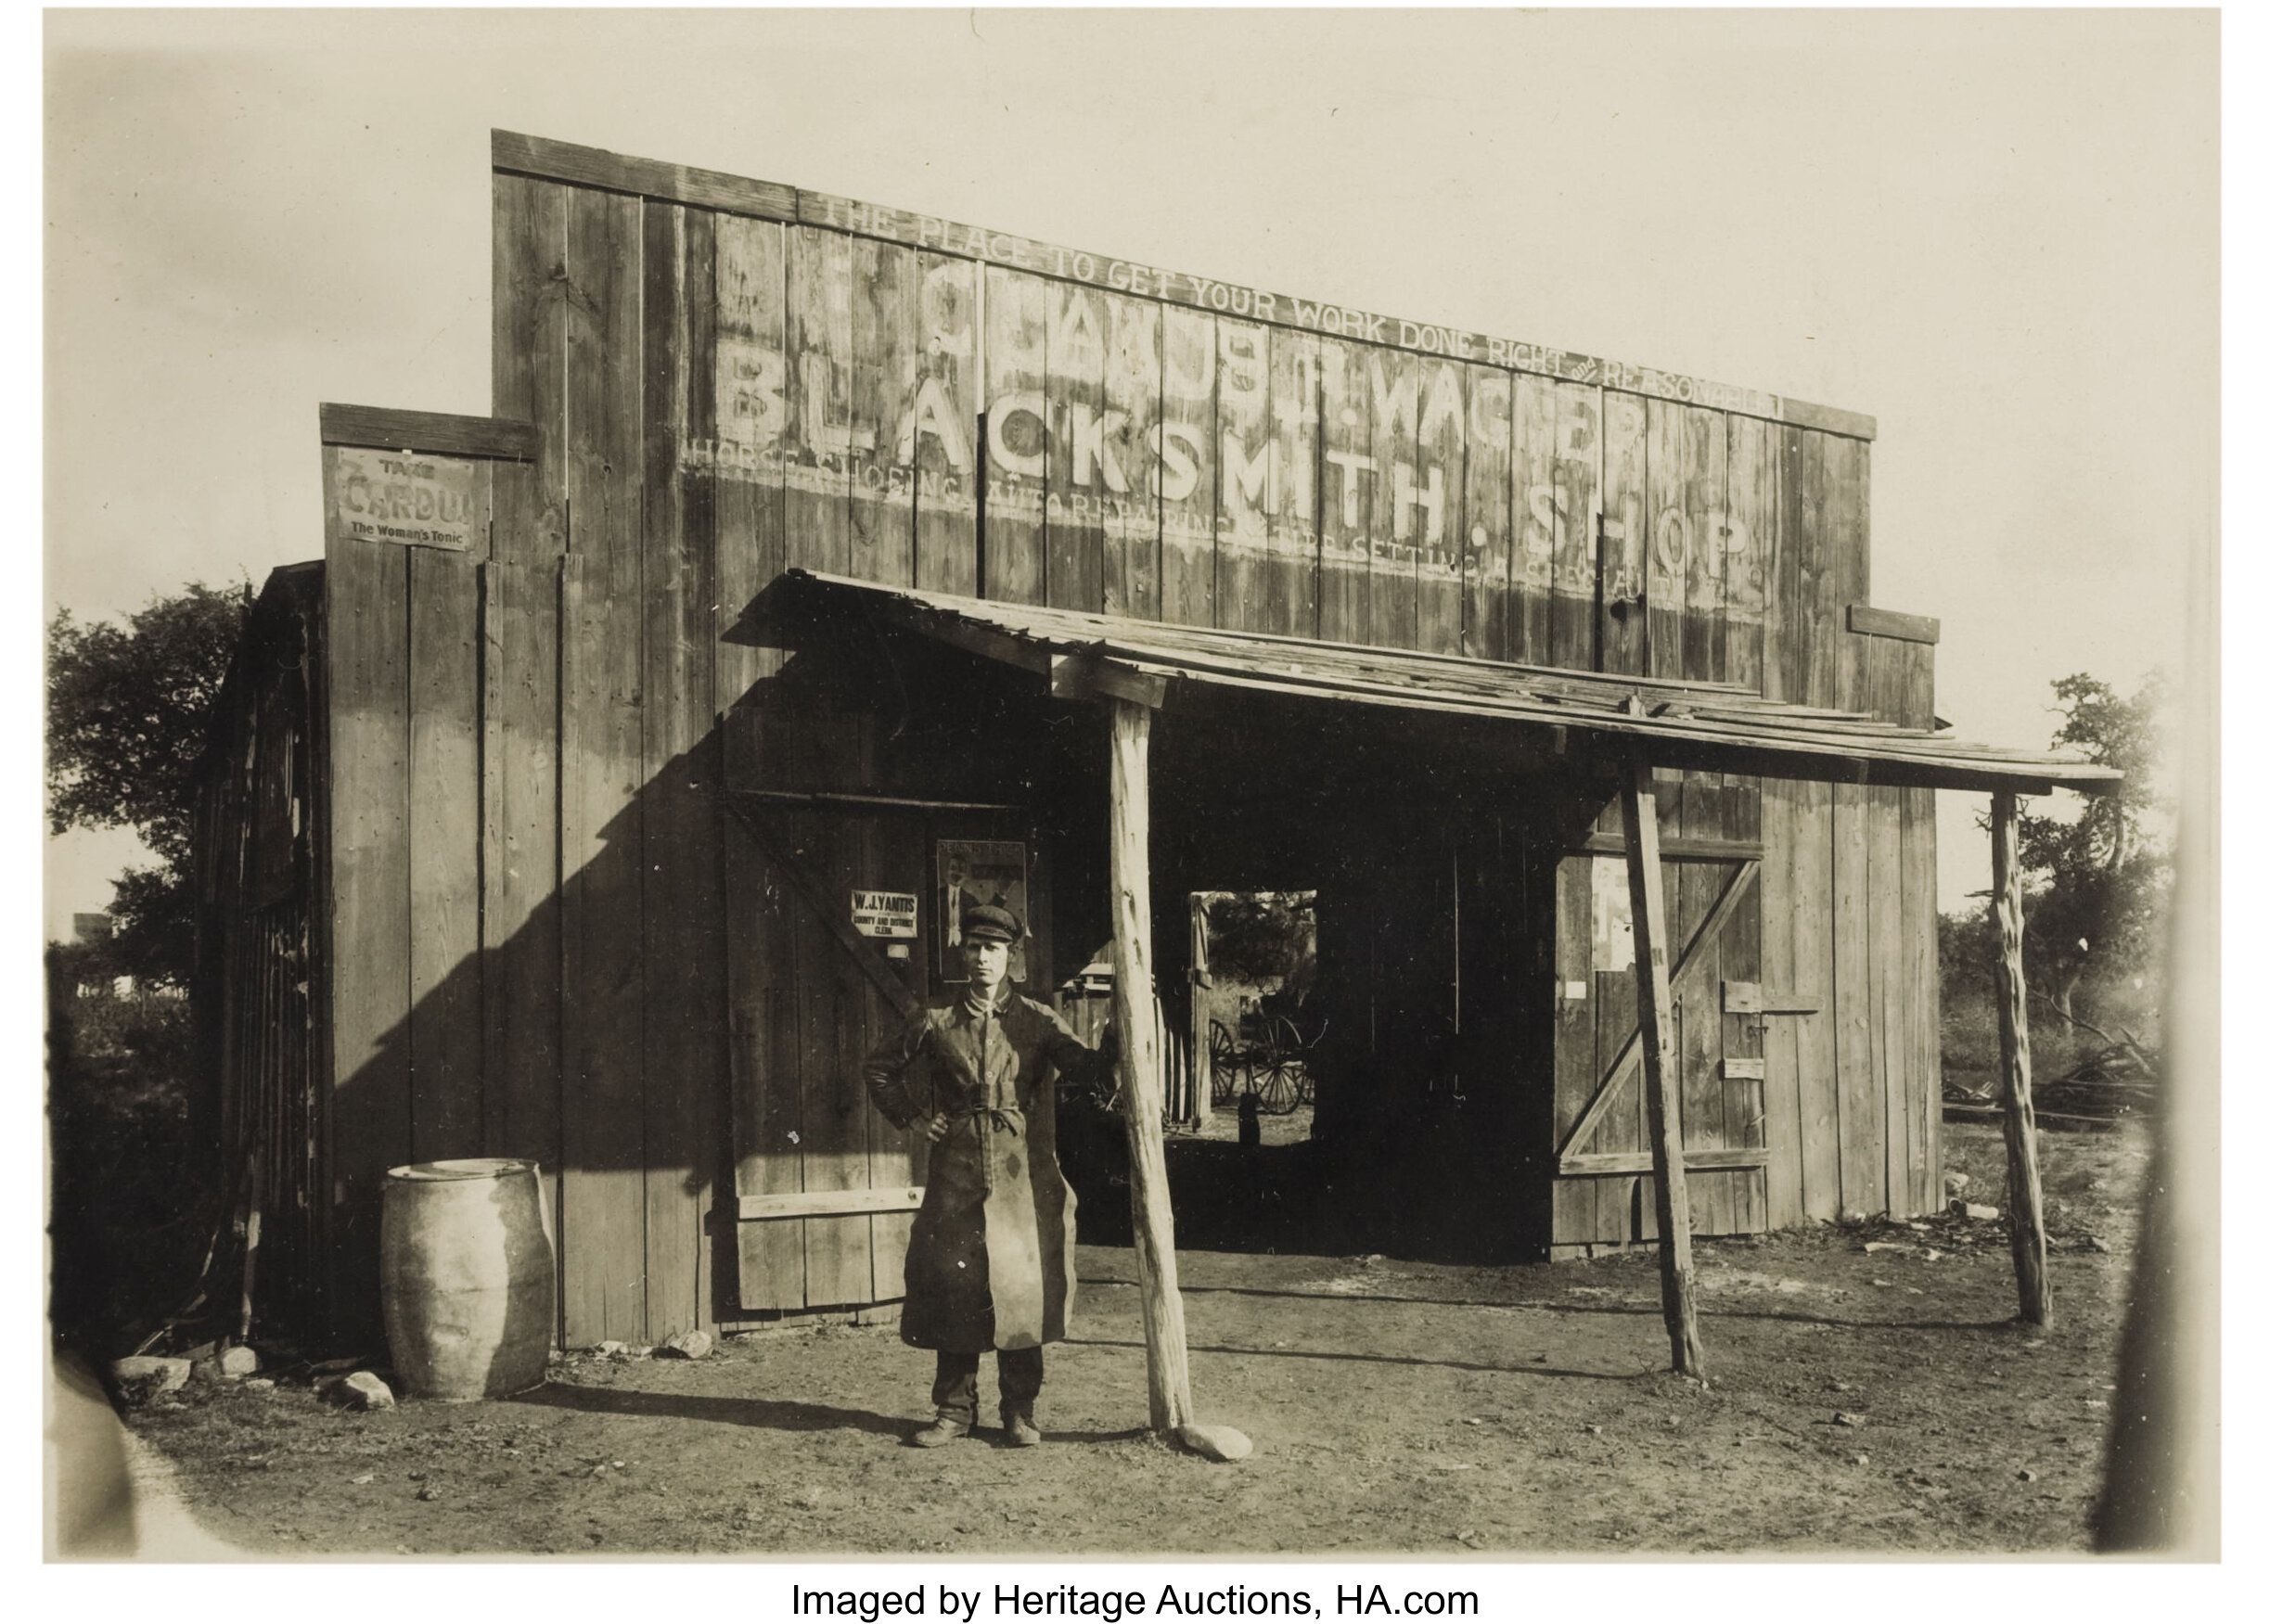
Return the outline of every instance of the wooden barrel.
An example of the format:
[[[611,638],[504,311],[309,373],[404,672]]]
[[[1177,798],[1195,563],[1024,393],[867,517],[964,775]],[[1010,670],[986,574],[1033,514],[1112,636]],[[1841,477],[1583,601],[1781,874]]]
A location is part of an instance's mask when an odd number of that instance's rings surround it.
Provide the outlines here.
[[[538,1167],[528,1160],[481,1158],[416,1164],[389,1170],[384,1189],[380,1235],[382,1306],[395,1375],[411,1396],[451,1402],[497,1398],[531,1388],[544,1381],[554,1329],[554,1260]]]

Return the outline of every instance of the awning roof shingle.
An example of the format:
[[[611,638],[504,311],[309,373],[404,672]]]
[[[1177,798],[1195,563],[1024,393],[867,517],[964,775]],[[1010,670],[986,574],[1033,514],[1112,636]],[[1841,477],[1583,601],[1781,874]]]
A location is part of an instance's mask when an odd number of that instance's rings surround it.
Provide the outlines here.
[[[929,592],[799,569],[787,578],[813,592],[821,609],[854,612],[1037,673],[1060,692],[1121,693],[1157,704],[1185,684],[1496,720],[1519,727],[1551,730],[1571,751],[1588,747],[1657,765],[1792,778],[1935,788],[2101,791],[2118,784],[2120,774],[2070,752],[2007,749],[1884,722],[1862,712],[1792,704],[1724,684],[1591,672],[1222,629],[1186,626]]]

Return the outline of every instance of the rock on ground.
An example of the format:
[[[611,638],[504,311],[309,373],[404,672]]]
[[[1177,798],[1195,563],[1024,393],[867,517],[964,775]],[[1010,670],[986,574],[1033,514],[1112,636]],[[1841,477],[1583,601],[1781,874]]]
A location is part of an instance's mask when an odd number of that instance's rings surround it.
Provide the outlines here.
[[[1220,1462],[1233,1462],[1246,1458],[1251,1452],[1252,1444],[1246,1435],[1235,1428],[1216,1424],[1189,1423],[1176,1429],[1178,1439],[1186,1448],[1209,1459]]]
[[[182,1389],[190,1379],[192,1362],[186,1359],[153,1356],[135,1356],[115,1361],[110,1367],[112,1377],[121,1388],[145,1397]]]
[[[366,1411],[395,1408],[395,1399],[391,1389],[383,1380],[368,1370],[359,1370],[338,1381],[330,1390],[330,1396],[347,1408]]]
[[[707,1331],[697,1329],[673,1335],[654,1350],[658,1356],[698,1360],[709,1355],[714,1345],[713,1338]]]

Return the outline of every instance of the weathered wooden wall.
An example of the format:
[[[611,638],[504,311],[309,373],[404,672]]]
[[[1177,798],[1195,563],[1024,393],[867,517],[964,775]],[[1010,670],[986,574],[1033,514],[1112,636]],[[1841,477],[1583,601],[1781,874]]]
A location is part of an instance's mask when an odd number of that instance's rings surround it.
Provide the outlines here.
[[[377,1227],[385,1170],[411,1161],[492,1155],[538,1159],[560,1194],[559,986],[550,950],[559,878],[552,838],[558,799],[553,624],[559,561],[543,555],[529,519],[532,438],[524,428],[476,419],[326,406],[323,416],[327,525],[321,661],[328,801],[317,822],[328,856],[316,866],[327,976],[327,1147],[333,1330],[345,1338],[377,1334]],[[417,542],[364,529],[356,517],[373,515]]]
[[[617,454],[545,479],[545,510],[633,512],[632,468],[643,471],[647,567],[712,580],[725,614],[790,565],[1017,601],[1568,666],[1727,681],[1787,696],[1928,719],[1928,650],[1846,631],[1845,607],[1866,601],[1867,422],[1842,414],[1191,279],[758,183],[608,163],[499,137],[498,409],[578,438],[595,413],[644,414]],[[1696,1144],[1767,1150],[1767,1166],[1699,1176],[1696,1211],[1705,1229],[1751,1229],[1833,1203],[1933,1206],[1937,1168],[1905,1149],[1931,1111],[1931,1068],[1917,1061],[1931,940],[1928,796],[1689,777],[1663,799],[1680,834],[1763,842],[1773,857],[1696,984],[1772,979],[1772,964],[1828,970],[1819,1015],[1750,1021],[1699,1012],[1681,1028]],[[729,785],[866,784],[856,728],[739,701],[776,671],[778,656],[725,647],[711,673]],[[1633,1187],[1592,1179],[1589,1229],[1569,1209],[1564,1243],[1622,1240]],[[1834,1138],[1838,1191],[1774,1174],[1773,1158]],[[756,953],[738,914],[768,916],[756,876],[722,886],[733,953]],[[1593,1050],[1630,1017],[1627,978],[1603,978],[1589,1010]],[[757,982],[775,970],[727,959],[737,1026],[756,1029]],[[558,405],[511,388],[533,355],[561,354]],[[743,1186],[776,1186],[790,1170],[739,1129]],[[1717,871],[1685,863],[1676,914],[1707,909]],[[1606,1124],[1598,1149],[1641,1149],[1635,1105]],[[617,556],[608,597],[663,601]],[[834,757],[788,770],[786,735],[801,730]],[[1719,1077],[1727,1054],[1766,1060],[1764,1081]],[[578,523],[571,551],[609,556],[610,541]],[[1827,1076],[1829,1113],[1786,1114]],[[559,217],[548,246],[527,224]]]
[[[1756,843],[1761,865],[1756,883],[1714,946],[1705,949],[1675,1013],[1687,1145],[1711,1157],[1689,1175],[1697,1231],[1737,1234],[1852,1211],[1905,1215],[1940,1207],[1935,834],[1932,793],[1689,774],[1657,775],[1665,835]],[[1883,632],[1853,631],[1848,609],[1868,596],[1868,447],[1864,441],[1732,416],[1723,443],[1710,414],[1649,403],[1647,447],[1619,480],[1645,494],[1626,508],[1643,516],[1648,540],[1648,671],[1756,685],[1767,696],[1869,712],[1904,725],[1932,725],[1932,648],[1910,620],[1857,617]],[[1636,1021],[1631,970],[1604,971],[1591,963],[1594,868],[1588,856],[1563,863],[1558,951],[1563,984],[1557,1128],[1567,1134]],[[1566,1251],[1653,1238],[1651,1180],[1623,1171],[1562,1179],[1556,1194],[1555,1242]],[[1732,870],[1726,858],[1676,863],[1668,923],[1682,943]],[[1627,1087],[1584,1149],[1636,1156],[1647,1148],[1636,1090]],[[1720,493],[1748,544],[1714,559],[1711,542],[1696,548],[1682,513],[1711,510]],[[1754,1016],[1723,1010],[1725,983],[1762,984],[1763,1010]],[[1670,577],[1663,541],[1686,531],[1690,569],[1682,582]],[[1725,1076],[1726,1059],[1763,1059],[1763,1079]],[[1658,602],[1685,591],[1676,615]]]
[[[314,1330],[327,1282],[329,1207],[308,1196],[323,1188],[327,1158],[322,1089],[325,942],[314,928],[324,787],[321,767],[322,569],[303,564],[273,572],[249,619],[246,635],[219,697],[198,793],[196,825],[199,943],[195,992],[202,1043],[218,1084],[218,1131],[233,1226],[258,1234],[259,1331],[301,1337]],[[215,1302],[226,1300],[218,1280],[210,1284]]]
[[[1753,391],[1229,285],[819,194],[499,134],[497,197],[523,199],[498,225],[498,413],[561,407],[518,392],[550,309],[570,320],[593,365],[630,352],[562,292],[581,288],[564,254],[544,255],[531,222],[573,211],[612,216],[636,262],[619,273],[667,310],[646,314],[646,340],[671,329],[674,407],[648,416],[645,473],[662,506],[681,500],[654,482],[712,480],[725,505],[775,504],[786,529],[757,525],[758,553],[735,564],[761,581],[789,558],[871,579],[1114,613],[1589,668],[1688,671],[1738,681],[1761,659],[1769,441],[1794,423],[1857,443],[1874,432],[1867,418]],[[1617,597],[1646,594],[1645,609],[1608,614]],[[664,374],[648,369],[648,407]]]
[[[1049,851],[1024,812],[966,817],[767,802],[774,851],[721,810],[718,792],[884,794],[1027,806],[1045,794],[955,761],[950,729],[910,746],[906,672],[896,694],[729,634],[752,597],[790,566],[1023,602],[1584,668],[1699,676],[1929,718],[1929,648],[1846,631],[1845,606],[1866,602],[1867,419],[1776,397],[1260,292],[777,186],[501,135],[494,153],[494,412],[533,436],[468,451],[493,519],[477,547],[331,536],[334,944],[335,1201],[361,1240],[384,1167],[415,1157],[517,1153],[554,1169],[567,1340],[647,1339],[737,1312],[857,1304],[893,1296],[904,1218],[881,1195],[919,1177],[918,1156],[845,1082],[859,1051],[897,1017],[810,898],[857,886],[931,894],[930,854],[944,833],[1031,839],[1035,928],[1046,932]],[[1711,1222],[1738,1228],[1855,1201],[1929,1203],[1930,913],[1929,796],[1691,777],[1664,799],[1686,833],[1763,840],[1768,856],[1722,978],[1825,974],[1822,1014],[1767,1022],[1764,1079],[1708,1089],[1690,1109],[1706,1144],[1765,1147],[1767,1168],[1720,1178]],[[1580,1022],[1564,1007],[1558,1035],[1571,1087],[1622,994],[1602,978]],[[1558,1242],[1617,1241],[1629,1193],[1597,1180]],[[1714,1010],[1684,1042],[1699,1075],[1751,1039]]]
[[[561,1111],[563,1333],[570,1342],[643,1338],[751,1311],[863,1305],[897,1297],[907,1211],[857,1209],[857,1196],[918,1183],[918,1148],[873,1111],[857,1081],[857,1060],[897,1019],[812,902],[860,887],[930,894],[925,873],[940,825],[917,812],[763,806],[769,846],[721,806],[720,791],[886,794],[893,783],[872,697],[726,634],[767,581],[794,565],[948,587],[970,587],[975,492],[943,475],[917,487],[914,466],[890,467],[880,378],[901,364],[953,376],[952,346],[917,345],[915,323],[964,333],[975,309],[967,276],[915,280],[910,255],[882,265],[848,238],[792,242],[776,224],[648,198],[501,174],[497,181],[496,409],[540,425],[533,499],[544,545],[558,550],[559,988],[565,1106]],[[927,952],[906,964],[905,990],[926,991]],[[737,1221],[748,1200],[767,1215]]]

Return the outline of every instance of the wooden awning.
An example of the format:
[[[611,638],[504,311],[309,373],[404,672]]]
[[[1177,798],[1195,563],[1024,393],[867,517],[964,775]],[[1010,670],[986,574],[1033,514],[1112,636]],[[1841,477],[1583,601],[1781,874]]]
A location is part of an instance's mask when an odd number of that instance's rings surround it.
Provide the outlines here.
[[[846,614],[926,636],[1033,673],[1065,697],[1114,697],[1159,707],[1186,684],[1486,719],[1551,733],[1554,748],[1572,757],[1588,753],[1656,766],[1820,781],[1917,787],[2036,793],[2061,786],[2090,794],[2115,786],[2122,774],[2068,751],[2022,751],[1958,739],[1946,733],[1889,723],[1861,712],[1792,704],[1729,684],[1567,670],[1231,630],[1186,626],[929,592],[792,569],[781,584],[822,616]]]

